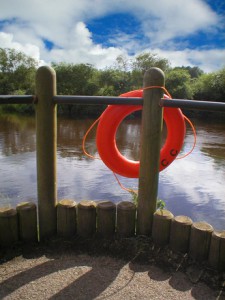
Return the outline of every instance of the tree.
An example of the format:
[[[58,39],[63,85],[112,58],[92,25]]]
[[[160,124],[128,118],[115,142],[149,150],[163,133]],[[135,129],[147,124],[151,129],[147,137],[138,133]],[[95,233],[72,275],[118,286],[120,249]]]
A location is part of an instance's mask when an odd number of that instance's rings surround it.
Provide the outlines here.
[[[221,102],[225,101],[225,68],[224,68],[220,70],[219,71],[207,74],[204,74],[198,78],[194,84],[194,99],[205,100],[212,101]]]
[[[96,81],[96,76],[97,71],[92,65],[88,64],[57,63],[52,63],[52,67],[56,70],[57,84],[57,93],[60,95],[95,95],[98,90],[98,85]],[[87,113],[89,114],[94,113],[98,110],[97,106],[79,105],[59,105],[59,112],[66,113],[72,115],[78,115]]]
[[[26,55],[25,54],[14,49],[6,49],[0,48],[0,94],[4,95],[9,94],[33,94],[34,92],[35,73],[38,64],[36,60]]]
[[[143,86],[143,78],[146,71],[152,67],[157,67],[161,69],[165,72],[169,69],[169,62],[167,59],[158,57],[158,55],[150,53],[146,52],[148,53],[143,53],[135,57],[133,62],[131,64],[132,70],[132,74],[133,88],[139,88]]]
[[[188,71],[188,72],[190,75],[192,79],[197,78],[204,74],[204,71],[200,69],[200,68],[196,66],[192,67],[188,66],[183,66],[181,67],[176,67],[173,69],[180,70],[184,70]]]
[[[107,69],[99,71],[98,74],[98,81],[99,87],[101,87],[98,94],[101,95],[102,90],[105,91],[103,95],[106,95],[106,94],[106,90],[109,94],[108,95],[118,95],[124,93],[124,92],[129,90],[130,86],[129,85],[129,76],[130,76],[128,72],[121,71],[120,69],[112,68],[107,68]]]
[[[116,69],[120,69],[118,70],[125,72],[123,73],[127,73],[129,71],[130,67],[130,61],[123,55],[119,55],[116,59]]]
[[[182,99],[192,99],[193,97],[193,89],[191,83],[191,77],[188,71],[187,70],[175,68],[166,73],[166,87],[172,96],[173,98]]]
[[[58,94],[71,95],[92,95],[96,92],[98,88],[96,84],[92,81],[93,75],[96,70],[92,65],[88,64],[79,64],[65,63],[52,63],[52,67],[55,69],[57,77],[57,90]]]

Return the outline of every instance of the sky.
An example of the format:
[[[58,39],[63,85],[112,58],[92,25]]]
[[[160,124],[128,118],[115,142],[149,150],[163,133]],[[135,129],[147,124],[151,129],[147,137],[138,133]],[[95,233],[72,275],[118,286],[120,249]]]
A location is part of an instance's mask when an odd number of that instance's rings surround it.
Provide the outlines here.
[[[128,60],[133,58],[141,53],[146,52],[157,54],[159,58],[166,58],[171,63],[171,67],[182,66],[197,66],[206,72],[213,72],[225,68],[225,1],[219,0],[94,0],[0,0],[0,48],[14,48],[38,60],[40,65],[63,62],[72,63],[89,63],[100,69],[114,65],[117,57],[121,55]]]

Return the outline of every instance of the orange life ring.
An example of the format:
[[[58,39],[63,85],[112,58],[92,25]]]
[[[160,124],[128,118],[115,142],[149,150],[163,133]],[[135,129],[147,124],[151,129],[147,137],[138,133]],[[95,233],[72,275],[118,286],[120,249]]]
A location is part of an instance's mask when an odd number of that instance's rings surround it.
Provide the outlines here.
[[[97,134],[96,138],[97,148],[100,156],[105,165],[114,172],[122,176],[132,178],[139,178],[139,172],[140,162],[138,161],[129,160],[120,153],[117,147],[115,138],[117,129],[124,118],[133,112],[142,109],[142,105],[109,105],[102,114],[97,129]],[[170,165],[179,153],[182,147],[186,130],[186,128],[183,115],[180,109],[165,107],[163,117],[167,127],[167,138],[160,152],[160,166],[159,170],[161,171]],[[143,90],[136,90],[120,95],[122,97],[142,97],[143,93]]]

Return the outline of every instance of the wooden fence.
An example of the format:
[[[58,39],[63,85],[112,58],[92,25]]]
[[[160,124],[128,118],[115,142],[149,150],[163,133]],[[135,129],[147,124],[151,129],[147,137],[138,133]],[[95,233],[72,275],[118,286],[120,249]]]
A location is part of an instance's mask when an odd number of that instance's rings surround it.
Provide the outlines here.
[[[82,201],[77,204],[74,200],[64,199],[57,203],[56,209],[57,215],[56,221],[57,231],[57,235],[65,239],[69,239],[77,235],[84,238],[93,238],[95,237],[109,239],[116,238],[126,238],[135,237],[136,233],[137,219],[137,208],[134,203],[127,201],[123,201],[116,205],[110,201],[103,201],[99,202],[91,201]],[[188,253],[191,258],[198,262],[208,261],[209,266],[220,271],[225,271],[225,231],[218,232],[213,230],[212,226],[205,222],[193,222],[188,216],[178,216],[174,217],[170,211],[158,209],[153,215],[153,222],[151,234],[154,243],[158,246],[162,247],[169,245],[172,251],[180,253]],[[38,242],[37,211],[35,203],[25,202],[17,205],[16,209],[9,208],[0,210],[0,245],[6,247],[16,244],[19,241],[26,242]]]
[[[23,202],[14,209],[0,208],[0,246],[7,247],[19,241],[28,242],[35,242],[57,234],[65,238],[69,238],[77,234],[85,238],[92,237],[96,235],[108,239],[116,236],[123,237],[131,237],[137,235],[152,236],[154,243],[160,246],[169,245],[173,251],[187,253],[197,261],[208,261],[209,265],[216,269],[225,270],[225,231],[216,232],[211,225],[205,222],[194,222],[186,216],[175,216],[167,210],[156,210],[158,187],[161,132],[162,128],[163,108],[160,104],[163,96],[163,88],[165,83],[163,71],[153,67],[144,75],[144,87],[143,102],[140,171],[138,193],[138,206],[130,202],[122,202],[117,205],[109,201],[96,202],[92,201],[82,201],[77,204],[72,200],[65,199],[58,202],[57,195],[56,158],[56,104],[63,101],[60,96],[56,97],[56,73],[51,67],[42,67],[37,70],[36,83],[36,96],[27,97],[28,103],[36,102],[37,173],[38,201],[38,209],[34,203]],[[117,98],[117,102],[125,100]],[[25,103],[26,99],[20,97]],[[11,101],[16,101],[14,96]],[[151,89],[148,87],[156,87]]]

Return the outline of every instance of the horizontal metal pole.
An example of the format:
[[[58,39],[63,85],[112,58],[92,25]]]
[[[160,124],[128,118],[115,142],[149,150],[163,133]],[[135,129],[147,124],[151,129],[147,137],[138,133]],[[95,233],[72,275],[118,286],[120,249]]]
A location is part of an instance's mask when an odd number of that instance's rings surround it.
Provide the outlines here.
[[[61,96],[58,95],[53,97],[53,102],[57,104],[96,104],[103,105],[101,104],[110,105],[120,105],[118,104],[125,105],[143,105],[143,98],[135,97],[123,97],[103,96],[65,96],[63,95]]]
[[[102,96],[72,96],[58,95],[53,97],[53,102],[56,104],[72,104],[95,105],[93,104],[100,105],[143,105],[143,98],[135,97],[124,97]],[[187,109],[201,110],[212,111],[225,112],[225,102],[216,102],[195,100],[177,99],[164,99],[164,98],[160,100],[160,105],[164,107]],[[0,104],[32,104],[37,103],[37,98],[33,95],[0,95]]]
[[[35,101],[36,97],[32,95],[0,95],[0,104],[30,104],[35,103]]]
[[[164,107],[170,107],[188,109],[212,111],[225,112],[225,102],[217,102],[205,101],[193,100],[173,99],[161,99],[160,101],[160,105]]]

